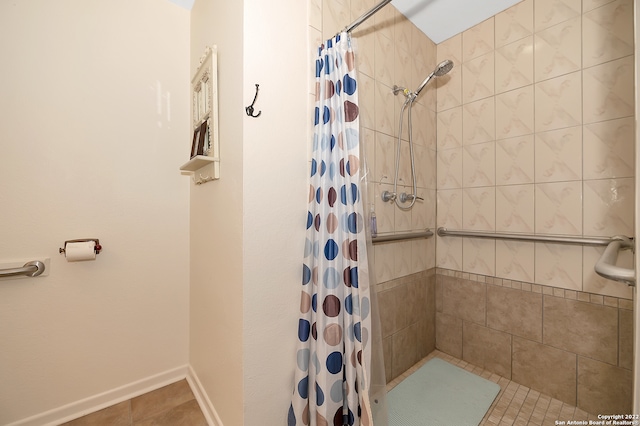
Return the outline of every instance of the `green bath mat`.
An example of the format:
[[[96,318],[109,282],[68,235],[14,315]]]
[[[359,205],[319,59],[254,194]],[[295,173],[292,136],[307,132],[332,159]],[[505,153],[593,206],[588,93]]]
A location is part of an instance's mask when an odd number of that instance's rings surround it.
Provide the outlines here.
[[[389,426],[478,426],[500,390],[499,385],[453,365],[439,358],[433,358],[390,391],[387,397],[389,412]]]

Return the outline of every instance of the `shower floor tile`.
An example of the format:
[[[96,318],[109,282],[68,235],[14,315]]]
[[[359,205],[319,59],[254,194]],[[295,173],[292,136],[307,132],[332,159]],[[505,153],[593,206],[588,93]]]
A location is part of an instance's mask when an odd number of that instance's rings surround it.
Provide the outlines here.
[[[583,420],[581,421],[598,420],[596,416],[588,413],[580,409],[502,377],[496,374],[439,351],[435,350],[397,378],[387,384],[387,392],[392,389],[431,359],[437,357],[459,367],[500,385],[500,391],[479,426],[540,426],[555,425],[556,421]]]

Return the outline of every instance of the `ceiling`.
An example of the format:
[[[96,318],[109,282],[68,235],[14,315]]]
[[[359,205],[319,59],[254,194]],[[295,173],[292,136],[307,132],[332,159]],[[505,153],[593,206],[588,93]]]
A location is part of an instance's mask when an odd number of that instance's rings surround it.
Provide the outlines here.
[[[428,36],[431,40],[437,44],[483,21],[521,1],[520,0],[397,0],[391,0],[394,6]]]
[[[394,6],[428,36],[431,40],[437,44],[485,20],[517,3],[522,0],[391,0]],[[169,1],[189,10],[191,9],[195,0],[169,0]]]

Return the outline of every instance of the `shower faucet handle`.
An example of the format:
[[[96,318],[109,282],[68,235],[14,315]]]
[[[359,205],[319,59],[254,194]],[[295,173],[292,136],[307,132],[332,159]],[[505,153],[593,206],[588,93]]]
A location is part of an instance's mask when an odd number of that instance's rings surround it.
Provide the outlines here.
[[[403,192],[398,197],[398,198],[401,203],[405,203],[412,200],[420,200],[424,201],[424,198],[416,196],[415,194],[407,194]]]
[[[395,201],[396,197],[396,193],[393,193],[389,191],[385,190],[386,191],[383,191],[381,195],[381,199],[385,202],[391,202]]]

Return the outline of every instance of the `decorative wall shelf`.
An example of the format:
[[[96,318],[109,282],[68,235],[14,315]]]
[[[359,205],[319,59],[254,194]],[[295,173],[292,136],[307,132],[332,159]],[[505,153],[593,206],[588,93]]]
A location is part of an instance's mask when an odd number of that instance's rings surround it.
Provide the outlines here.
[[[193,135],[190,156],[190,160],[181,166],[180,170],[192,173],[195,184],[200,184],[214,180],[219,179],[219,166],[220,162],[219,153],[218,108],[217,54],[217,47],[206,47],[191,83],[192,105],[192,123]],[[196,171],[210,165],[206,172],[209,176],[204,176]]]
[[[196,155],[187,162],[180,167],[180,171],[187,171],[194,172],[207,165],[217,161],[217,159],[213,157],[202,155]]]

